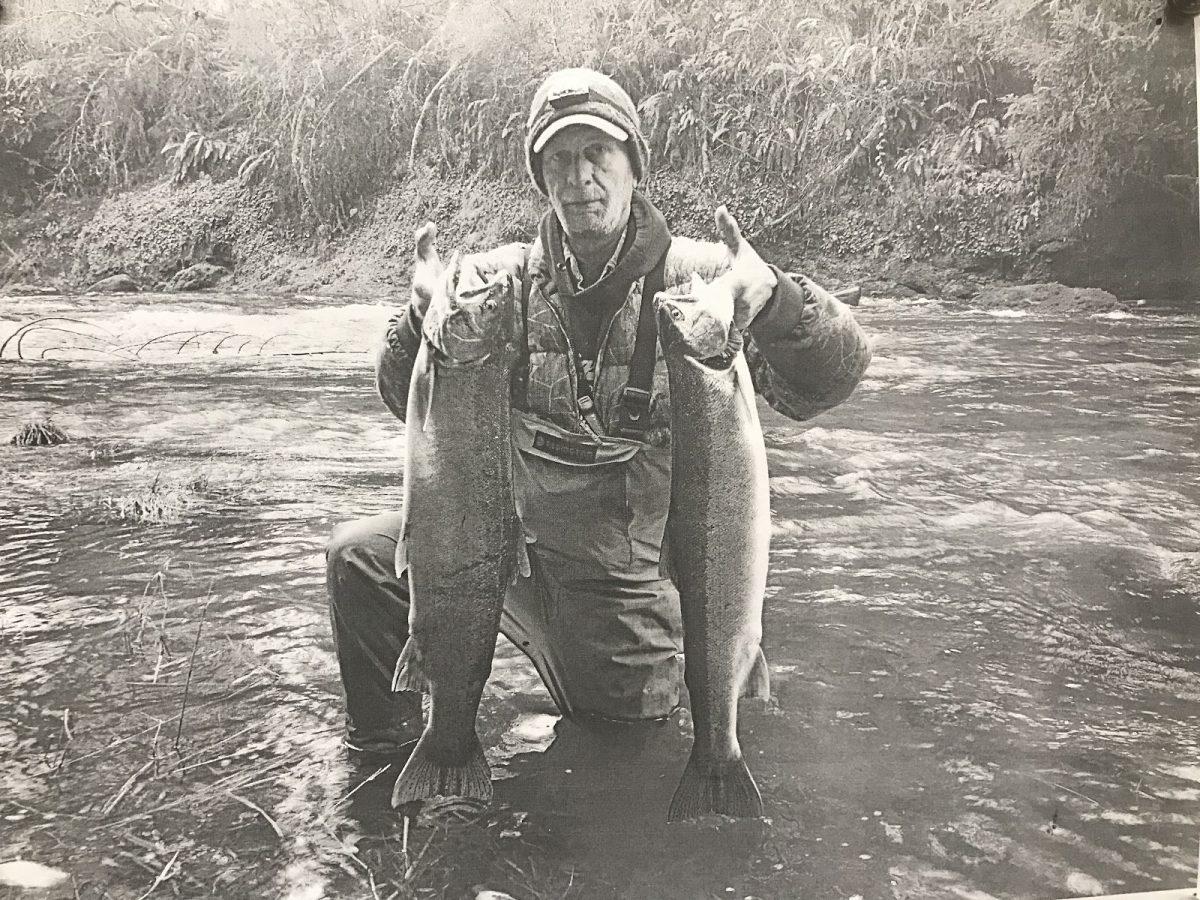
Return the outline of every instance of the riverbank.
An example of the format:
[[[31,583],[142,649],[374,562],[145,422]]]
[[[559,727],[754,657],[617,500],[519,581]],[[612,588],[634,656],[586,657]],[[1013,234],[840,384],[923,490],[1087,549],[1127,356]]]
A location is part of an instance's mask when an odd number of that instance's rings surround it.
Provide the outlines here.
[[[277,213],[270,189],[204,177],[180,185],[165,179],[98,199],[53,197],[1,227],[0,293],[103,293],[151,290],[184,291],[219,287],[224,291],[404,298],[407,292],[414,230],[429,219],[437,223],[441,248],[474,251],[532,238],[545,203],[525,182],[478,177],[443,177],[427,171],[386,191],[371,208],[355,212],[356,225],[323,240],[295,232]],[[1030,243],[1020,224],[1029,212],[999,184],[983,185],[948,199],[931,230],[927,218],[910,222],[848,189],[845,210],[815,235],[767,184],[742,188],[743,196],[729,196],[720,189],[726,174],[664,173],[649,180],[646,193],[663,209],[676,234],[715,240],[710,217],[717,204],[727,203],[761,252],[786,269],[805,272],[833,289],[857,283],[865,295],[908,299],[923,298],[1026,309],[1054,296],[1046,310],[1104,312],[1150,301],[1158,305],[1191,306],[1200,294],[1200,270],[1177,246],[1180,236],[1143,228],[1136,240],[1120,232],[1137,226],[1138,220],[1107,222],[1075,241]],[[1020,284],[1059,284],[1054,290],[1020,290]],[[1141,221],[1153,219],[1153,210],[1141,210]]]
[[[429,218],[438,223],[446,248],[474,249],[531,236],[542,204],[524,179],[523,124],[532,91],[549,70],[588,65],[616,76],[636,101],[652,159],[646,189],[678,234],[712,238],[711,212],[726,202],[763,255],[833,285],[860,282],[868,294],[965,299],[996,283],[1051,283],[1106,290],[1123,301],[1192,302],[1197,290],[1193,51],[1189,29],[1160,24],[1149,7],[1106,3],[1095,13],[1074,0],[1013,15],[1010,9],[972,3],[869,5],[852,10],[817,3],[756,6],[725,0],[703,10],[632,0],[564,4],[549,18],[525,2],[437,3],[410,7],[365,0],[319,16],[291,0],[242,8],[221,0],[94,6],[82,0],[19,0],[0,41],[0,287],[84,291],[105,279],[104,290],[206,288],[404,296],[412,229]]]

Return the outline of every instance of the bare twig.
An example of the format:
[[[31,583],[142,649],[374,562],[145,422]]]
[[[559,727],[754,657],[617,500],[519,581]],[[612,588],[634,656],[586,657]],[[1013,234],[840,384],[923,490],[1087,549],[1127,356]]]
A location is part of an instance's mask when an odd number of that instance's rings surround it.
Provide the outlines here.
[[[144,900],[161,884],[169,877],[170,869],[174,864],[181,851],[177,850],[161,871],[149,889],[142,895],[137,900]]]
[[[154,766],[156,760],[152,759],[145,763],[142,767],[128,777],[116,794],[105,803],[101,810],[101,814],[105,816],[109,815],[129,792],[138,778]]]
[[[824,180],[830,185],[834,185],[851,165],[880,138],[887,126],[887,114],[881,114],[864,137],[859,140],[848,154],[838,163]],[[751,237],[757,237],[767,230],[776,227],[800,211],[807,199],[805,198],[790,207],[774,219],[754,231]]]
[[[1079,792],[1067,787],[1033,775],[1027,777],[1029,777],[1055,789],[1061,790],[1081,798],[1096,806],[1104,807],[1104,805],[1097,801]]]
[[[398,46],[400,42],[393,42],[387,46],[366,63],[339,88],[329,102],[325,110],[325,115],[332,109],[339,96],[362,77],[389,53]]]
[[[69,722],[69,708],[64,708],[63,715],[63,733],[65,737],[59,759],[54,771],[56,775],[62,768],[65,762],[70,742],[73,738]]]
[[[439,92],[461,64],[461,60],[453,63],[431,88],[424,101],[416,122],[410,147],[410,152],[408,162],[408,169],[410,173],[415,169],[416,157],[426,118]]]
[[[284,836],[280,828],[273,818],[268,814],[259,806],[248,799],[231,791],[225,791],[229,796],[261,815],[282,841]]]
[[[208,593],[202,611],[201,618],[198,624],[196,638],[194,643],[184,688],[176,737],[174,747],[178,751],[181,739],[182,731],[196,655],[211,596],[212,585],[210,581]]]

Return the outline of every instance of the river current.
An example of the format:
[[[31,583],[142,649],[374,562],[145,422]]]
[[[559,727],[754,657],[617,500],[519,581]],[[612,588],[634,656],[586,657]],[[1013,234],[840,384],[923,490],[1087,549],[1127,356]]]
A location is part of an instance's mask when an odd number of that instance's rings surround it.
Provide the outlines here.
[[[600,737],[562,724],[524,657],[502,641],[479,721],[497,785],[494,808],[470,825],[416,819],[406,829],[387,804],[394,771],[352,760],[340,745],[342,701],[324,596],[323,542],[338,522],[398,507],[404,429],[374,395],[371,354],[390,307],[320,298],[138,296],[2,298],[0,316],[0,470],[0,860],[33,860],[70,874],[68,896],[379,897],[472,896],[489,889],[520,898],[1050,898],[1194,884],[1200,812],[1200,318],[1165,312],[1054,319],[870,300],[855,313],[877,342],[874,364],[850,401],[806,424],[762,410],[771,472],[773,536],[763,644],[772,670],[774,702],[742,711],[741,739],[767,805],[763,824],[666,826],[665,811],[688,751],[687,721]],[[49,415],[73,440],[53,448],[8,445],[22,423]]]

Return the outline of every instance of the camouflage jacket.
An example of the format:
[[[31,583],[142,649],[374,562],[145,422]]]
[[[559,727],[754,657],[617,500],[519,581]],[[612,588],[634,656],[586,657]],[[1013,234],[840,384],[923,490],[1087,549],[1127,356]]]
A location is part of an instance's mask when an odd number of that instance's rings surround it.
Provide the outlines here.
[[[774,409],[791,418],[803,421],[844,401],[858,383],[871,358],[870,341],[844,304],[806,277],[777,272],[779,286],[745,333],[745,352],[756,389]],[[577,370],[571,357],[561,279],[556,279],[543,235],[531,244],[512,244],[464,258],[463,263],[485,272],[508,271],[520,282],[528,275],[528,387],[523,408],[569,431],[584,433],[575,393]],[[614,424],[619,398],[628,378],[645,278],[635,279],[600,340],[593,393],[599,418],[607,429]],[[405,417],[409,382],[420,341],[421,319],[411,303],[390,320],[376,366],[378,391],[388,408],[401,419]],[[730,254],[724,245],[675,236],[669,240],[663,279],[667,291],[686,291],[693,273],[710,281],[730,266]],[[661,444],[669,422],[669,388],[664,357],[659,346],[653,376],[650,443]]]

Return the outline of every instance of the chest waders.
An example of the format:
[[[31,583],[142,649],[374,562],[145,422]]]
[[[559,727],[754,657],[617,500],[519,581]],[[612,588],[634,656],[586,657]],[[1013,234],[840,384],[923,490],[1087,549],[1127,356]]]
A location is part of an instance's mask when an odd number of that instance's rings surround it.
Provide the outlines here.
[[[507,589],[500,630],[530,658],[564,716],[637,721],[665,717],[678,705],[682,676],[682,627],[677,590],[664,569],[663,544],[670,493],[670,440],[648,440],[657,354],[657,324],[653,309],[653,295],[664,288],[665,262],[671,239],[660,213],[635,194],[631,244],[603,289],[624,291],[599,340],[594,381],[583,375],[566,312],[558,306],[558,296],[591,303],[595,289],[575,293],[567,283],[558,221],[549,213],[524,268],[522,289],[523,355],[514,372],[511,431],[514,486],[526,531],[536,537],[528,548],[531,572]],[[618,317],[633,323],[632,343],[615,352],[612,335]],[[614,386],[617,365],[624,365],[628,352],[628,372],[619,391]],[[592,394],[596,388],[605,395],[602,406]],[[547,355],[558,354],[552,368],[547,366]],[[532,297],[535,269],[540,284]]]
[[[502,626],[514,628],[509,637],[530,656],[564,714],[635,720],[666,716],[678,705],[681,670],[681,622],[676,587],[663,572],[661,555],[670,493],[670,445],[652,446],[645,441],[658,337],[652,299],[663,287],[664,255],[645,277],[628,380],[609,429],[596,435],[598,420],[586,380],[577,381],[581,420],[595,419],[587,434],[570,431],[524,409],[524,384],[515,384],[512,423],[514,478],[525,526],[537,539],[529,548],[533,572],[509,589]],[[522,290],[523,313],[528,311],[529,274]],[[517,366],[519,383],[528,367]],[[567,340],[572,367],[576,352]]]

